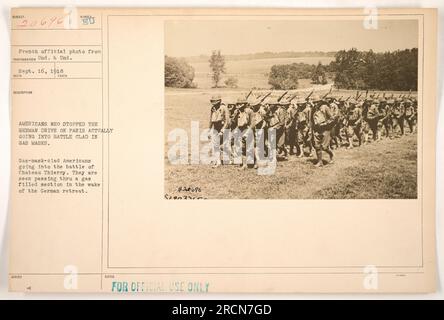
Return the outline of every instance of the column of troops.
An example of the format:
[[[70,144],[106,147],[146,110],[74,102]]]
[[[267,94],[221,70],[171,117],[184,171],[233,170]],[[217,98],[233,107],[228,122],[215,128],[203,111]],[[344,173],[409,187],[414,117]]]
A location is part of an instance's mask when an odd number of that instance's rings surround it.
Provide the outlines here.
[[[316,156],[315,166],[333,163],[334,155],[333,150],[342,147],[349,149],[365,144],[371,141],[378,141],[384,138],[394,139],[404,135],[407,123],[409,129],[408,133],[414,133],[417,119],[417,99],[409,95],[401,95],[397,97],[384,95],[380,97],[375,94],[361,98],[358,93],[353,97],[342,98],[330,95],[331,91],[323,96],[317,96],[312,92],[306,97],[284,94],[277,98],[270,97],[270,93],[261,95],[251,99],[251,91],[246,98],[241,98],[234,102],[224,103],[220,96],[213,96],[210,101],[211,107],[209,128],[216,130],[220,136],[225,129],[233,130],[238,129],[242,131],[246,129],[276,129],[276,142],[277,160],[287,160],[289,156],[302,157],[311,157],[314,149]],[[242,164],[243,169],[249,167],[244,157]],[[328,155],[328,160],[323,162],[323,151]],[[213,165],[218,166],[224,163],[220,160]],[[255,158],[253,167],[257,167],[257,162]]]

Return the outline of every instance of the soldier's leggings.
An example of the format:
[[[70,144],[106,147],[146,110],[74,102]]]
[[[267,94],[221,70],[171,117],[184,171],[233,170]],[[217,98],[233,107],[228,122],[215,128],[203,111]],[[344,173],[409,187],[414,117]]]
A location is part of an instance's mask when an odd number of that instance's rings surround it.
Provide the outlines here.
[[[331,132],[330,130],[326,130],[324,131],[314,131],[313,136],[314,147],[316,151],[325,150],[323,151],[328,151],[330,150]]]
[[[413,133],[416,122],[414,117],[410,117],[412,118],[406,118],[406,120],[410,130],[410,133]]]
[[[222,131],[223,125],[222,121],[215,121],[217,122],[212,122],[212,127],[218,134]],[[213,139],[217,139],[219,144],[219,148],[221,151],[224,146],[223,145],[223,137],[222,135],[219,137],[213,137]],[[216,161],[220,162],[221,160],[221,155],[220,153],[218,160]],[[216,143],[216,141],[213,141],[213,143]]]
[[[325,130],[320,131],[313,131],[313,142],[316,153],[317,159],[317,163],[323,162],[322,161],[322,151],[324,151],[329,155],[330,159],[333,159],[333,153],[330,148],[331,136],[331,131],[329,130]]]
[[[362,139],[362,128],[361,123],[355,124],[350,124],[350,123],[348,124],[346,132],[348,140],[353,138],[353,135],[356,135],[358,139],[359,143],[359,145],[361,145]]]
[[[303,147],[303,148],[307,150],[308,153],[311,153],[313,148],[312,143],[311,131],[309,127],[305,124],[301,124],[299,127],[299,135],[302,141]]]
[[[386,137],[390,137],[391,135],[392,123],[391,119],[388,118],[384,120],[381,123],[381,124],[384,128],[385,129],[385,133]]]
[[[337,147],[341,146],[339,144],[341,141],[342,143],[341,130],[342,123],[338,121],[332,128],[331,131],[331,144],[333,144],[334,143],[336,147]]]
[[[392,119],[393,123],[393,133],[394,131],[395,133],[398,126],[401,134],[402,135],[404,135],[404,116],[399,116],[401,117],[395,117]]]
[[[285,148],[285,128],[283,127],[276,129],[276,144],[277,154],[280,156],[284,156],[288,153],[287,152]]]
[[[289,147],[289,151],[290,155],[294,154],[294,148],[296,145],[297,151],[298,154],[300,148],[297,139],[297,131],[295,127],[289,127],[291,128],[286,128],[285,133],[286,145],[290,146]]]
[[[368,123],[371,130],[372,131],[373,139],[375,142],[378,138],[378,119],[371,119],[373,120],[368,120]]]

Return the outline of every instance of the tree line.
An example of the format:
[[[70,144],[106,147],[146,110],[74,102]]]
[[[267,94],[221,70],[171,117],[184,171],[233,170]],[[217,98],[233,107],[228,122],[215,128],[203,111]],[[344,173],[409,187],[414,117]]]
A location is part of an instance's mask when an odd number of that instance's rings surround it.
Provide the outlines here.
[[[417,91],[418,63],[418,48],[393,51],[393,52],[376,53],[372,51],[359,51],[355,48],[348,50],[342,50],[337,53],[334,61],[331,62],[329,66],[330,71],[334,72],[334,83],[336,87],[346,89],[363,89],[386,90],[398,90],[402,91],[409,90]]]
[[[323,65],[320,61],[317,65],[304,63],[297,63],[273,65],[268,74],[268,82],[273,89],[280,89],[289,90],[298,88],[298,79],[310,79],[315,84],[326,84],[329,78],[333,80],[335,87],[340,89],[367,90],[398,90],[403,91],[410,90],[417,91],[418,63],[418,48],[393,51],[393,52],[376,53],[371,50],[362,52],[354,48],[349,50],[343,50],[336,52],[334,61],[327,65]],[[165,56],[165,87],[196,88],[194,81],[194,68],[183,59]],[[213,51],[208,60],[214,87],[219,87],[222,77],[225,72],[225,56],[219,51]],[[225,80],[225,85],[229,87],[237,87],[237,78],[230,78]]]
[[[410,90],[417,91],[418,63],[418,48],[393,51],[393,52],[376,53],[371,50],[367,51],[362,51],[352,48],[352,49],[338,51],[335,56],[335,60],[328,65],[323,65],[319,62],[317,66],[300,63],[296,63],[284,65],[276,65],[272,66],[269,76],[269,84],[275,89],[295,89],[298,85],[298,78],[311,79],[312,83],[321,84],[327,83],[327,78],[332,77],[335,87],[342,89],[398,90],[403,91]]]
[[[195,74],[194,68],[190,65],[183,59],[176,58],[165,56],[164,69],[164,84],[166,87],[187,88],[193,88],[197,86],[193,82]]]
[[[320,62],[316,65],[304,63],[295,63],[283,65],[276,65],[272,66],[269,75],[268,82],[273,89],[281,90],[292,90],[298,88],[298,79],[311,79],[313,84],[325,84],[328,82],[327,79],[328,65],[327,67]]]
[[[164,84],[166,87],[187,88],[194,88],[198,86],[193,82],[195,74],[194,68],[184,59],[165,56],[164,80]],[[220,50],[214,50],[208,61],[211,71],[211,76],[213,81],[214,87],[219,87],[222,76],[226,72],[225,65],[225,57],[222,55]],[[237,79],[232,77],[225,80],[225,85],[229,87],[237,87]]]
[[[255,53],[237,54],[225,54],[224,56],[226,61],[250,60],[265,59],[288,58],[317,57],[315,58],[324,57],[334,57],[337,52],[331,51],[326,52],[322,51],[307,51],[303,52],[295,51],[289,51],[279,52],[266,51],[262,52]],[[206,62],[210,59],[210,55],[206,55],[202,54],[204,55],[186,57],[186,60],[191,63],[199,63]]]

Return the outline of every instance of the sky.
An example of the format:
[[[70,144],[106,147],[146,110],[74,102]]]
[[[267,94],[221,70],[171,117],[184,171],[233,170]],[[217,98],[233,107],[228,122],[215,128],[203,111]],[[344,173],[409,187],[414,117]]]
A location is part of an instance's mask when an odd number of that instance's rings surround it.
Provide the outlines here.
[[[254,53],[268,51],[276,52],[291,51],[336,51],[354,47],[360,50],[372,50],[378,52],[418,47],[418,20],[379,20],[377,30],[364,28],[362,20],[349,20],[345,21],[323,20],[298,21],[266,20],[261,21],[255,20],[245,21],[233,20],[229,21],[215,20],[185,20],[183,21],[167,21],[165,25],[165,55],[177,57],[183,57],[201,55],[209,55],[212,50],[221,50],[223,54],[237,54]]]

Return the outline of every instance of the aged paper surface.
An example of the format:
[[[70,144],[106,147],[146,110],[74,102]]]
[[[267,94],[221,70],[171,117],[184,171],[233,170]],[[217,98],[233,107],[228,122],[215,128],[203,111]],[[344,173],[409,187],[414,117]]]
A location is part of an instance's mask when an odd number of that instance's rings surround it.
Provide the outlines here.
[[[435,290],[435,159],[436,11],[432,9],[329,10],[221,9],[64,9],[20,8],[11,10],[12,179],[10,268],[9,285],[11,291],[38,292],[46,291],[139,292],[431,292]],[[249,133],[264,133],[263,139],[249,140]]]

